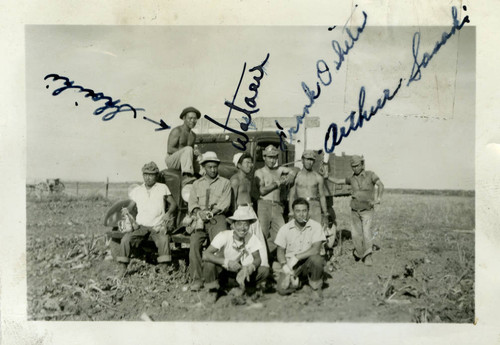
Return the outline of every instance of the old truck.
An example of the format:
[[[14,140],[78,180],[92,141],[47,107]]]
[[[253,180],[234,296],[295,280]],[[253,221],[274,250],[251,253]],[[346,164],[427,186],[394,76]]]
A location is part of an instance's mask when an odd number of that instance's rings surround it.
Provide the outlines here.
[[[181,179],[181,172],[173,169],[165,169],[160,173],[159,182],[167,184],[178,207],[175,230],[172,231],[172,249],[189,248],[189,236],[186,232],[182,222],[188,210],[188,201],[191,184],[182,186]],[[195,144],[200,153],[211,151],[216,152],[221,162],[219,166],[219,174],[229,179],[237,170],[233,163],[233,156],[240,151],[231,144],[238,138],[238,134],[228,133],[218,133],[216,134],[198,134]],[[269,145],[279,147],[280,141],[275,131],[251,131],[247,133],[249,140],[246,151],[250,153],[254,160],[254,171],[264,166],[262,151]],[[124,200],[116,203],[109,209],[104,221],[104,225],[113,229],[106,234],[111,241],[111,250],[114,257],[117,253],[120,240],[123,235],[118,228],[118,223],[122,217],[120,211],[122,207],[128,207],[130,212],[135,216],[137,211],[129,200]],[[330,155],[326,169],[332,177],[343,178],[349,176],[350,172],[349,157],[344,155],[340,156]],[[335,216],[333,208],[333,196],[351,195],[348,186],[336,185],[326,181],[326,191],[331,223],[335,223]],[[295,145],[287,145],[286,150],[281,150],[278,159],[278,165],[294,167],[294,164],[300,161],[300,157],[295,157]],[[315,169],[321,173],[325,172],[322,160],[322,153],[316,161]],[[288,207],[287,196],[289,187],[283,185],[282,196],[284,206]],[[199,167],[195,161],[195,171],[199,172]],[[256,200],[259,195],[254,195]],[[289,214],[286,209],[285,215]]]

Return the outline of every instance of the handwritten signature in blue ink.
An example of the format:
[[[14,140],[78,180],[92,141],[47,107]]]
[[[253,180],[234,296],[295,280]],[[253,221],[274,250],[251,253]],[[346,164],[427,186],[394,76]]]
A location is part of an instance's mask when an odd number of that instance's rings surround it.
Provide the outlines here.
[[[94,90],[77,85],[67,77],[56,74],[49,74],[44,77],[44,80],[51,79],[54,81],[63,80],[65,85],[51,92],[53,96],[57,96],[64,91],[70,89],[76,89],[80,92],[84,92],[86,93],[84,97],[91,97],[94,102],[102,101],[106,101],[104,106],[98,108],[92,113],[95,115],[100,115],[109,110],[114,110],[104,114],[102,118],[103,121],[107,121],[113,119],[119,112],[132,112],[135,119],[138,111],[146,111],[142,108],[136,108],[128,104],[119,104],[121,100],[113,100],[113,98],[105,95],[101,92],[96,93]],[[77,102],[74,103],[77,107]],[[46,87],[49,88],[48,84]]]
[[[440,41],[437,41],[431,53],[424,53],[422,58],[420,62],[419,61],[420,32],[415,32],[414,37],[413,35],[412,49],[414,61],[411,72],[410,77],[407,83],[407,87],[413,82],[421,79],[421,69],[426,68],[431,60],[435,54],[439,52],[440,48],[447,43],[447,42],[457,31],[461,30],[465,23],[470,23],[469,15],[465,16],[460,24],[457,17],[457,8],[453,5],[452,12],[453,26],[449,32],[443,32],[442,36]],[[464,11],[466,11],[468,7],[463,6]]]
[[[309,114],[309,110],[321,93],[320,81],[322,86],[329,86],[332,82],[332,77],[329,66],[323,59],[319,59],[316,64],[317,76],[320,82],[316,82],[316,92],[311,90],[308,85],[304,82],[300,84],[310,103],[306,104],[303,109],[302,114],[296,117],[296,126],[288,128],[288,137],[283,130],[283,128],[276,120],[276,125],[278,129],[276,132],[280,139],[280,149],[285,151],[286,147],[285,139],[288,138],[290,145],[293,140],[293,135],[298,133],[301,124],[303,123],[305,116]],[[333,49],[337,56],[337,61],[334,61],[336,70],[340,69],[346,57],[359,39],[366,26],[368,15],[363,10],[362,12],[364,19],[362,25],[356,28],[356,34],[353,34],[349,28],[343,27],[349,39],[344,41],[344,47],[336,40],[332,40],[331,44]],[[336,27],[328,28],[330,32]]]
[[[261,109],[257,108],[257,104],[256,99],[258,95],[258,90],[260,86],[260,83],[265,74],[264,67],[268,61],[270,54],[268,53],[262,63],[249,69],[248,72],[259,72],[259,75],[255,75],[253,78],[255,82],[250,84],[248,88],[249,90],[254,92],[253,96],[244,98],[246,105],[253,110],[243,108],[235,104],[236,99],[241,84],[246,71],[246,61],[244,64],[242,73],[233,97],[232,103],[226,100],[224,103],[229,109],[225,124],[220,123],[208,115],[204,115],[205,118],[216,125],[224,129],[239,135],[236,141],[232,141],[232,145],[236,148],[242,151],[246,151],[246,146],[249,141],[249,137],[245,134],[251,126],[252,122],[252,115],[256,113]],[[244,114],[244,121],[240,123],[241,131],[231,128],[228,123],[233,109]]]
[[[363,126],[364,121],[368,121],[381,109],[396,96],[401,87],[403,79],[400,78],[396,88],[392,92],[385,88],[383,97],[378,99],[376,106],[371,106],[369,114],[364,108],[365,96],[366,92],[364,86],[361,87],[358,100],[358,115],[355,121],[356,111],[352,111],[348,117],[344,121],[348,123],[348,126],[343,126],[339,128],[336,123],[331,123],[326,133],[324,148],[327,153],[332,153],[336,147],[341,143],[342,139],[348,137],[351,132],[355,131]],[[413,81],[417,81],[421,79],[421,69],[426,67],[433,57],[448,40],[452,36],[466,24],[464,23],[470,23],[469,16],[465,16],[460,24],[457,18],[457,9],[453,5],[452,10],[453,27],[449,32],[443,32],[441,41],[437,42],[431,54],[425,53],[420,63],[418,60],[418,56],[420,40],[420,33],[416,32],[413,37],[413,52],[414,62],[408,83],[406,84],[407,88]],[[466,6],[463,6],[464,11],[466,11]]]
[[[253,120],[249,121],[248,117],[246,115],[242,115],[242,121],[241,121],[237,119],[235,120],[240,124],[240,128],[242,123],[243,123],[248,126],[248,129],[257,130],[257,127],[254,121]],[[245,122],[242,122],[243,121]]]

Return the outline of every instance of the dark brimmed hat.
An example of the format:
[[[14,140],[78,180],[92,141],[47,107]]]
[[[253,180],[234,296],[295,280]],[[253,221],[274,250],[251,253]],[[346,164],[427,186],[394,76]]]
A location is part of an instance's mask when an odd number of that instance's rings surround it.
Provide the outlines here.
[[[182,111],[180,115],[180,119],[183,119],[187,113],[192,112],[196,114],[198,120],[199,118],[200,120],[201,115],[200,111],[193,107],[187,107]]]
[[[144,165],[142,169],[142,172],[148,174],[155,174],[159,173],[159,169],[155,162],[152,161]]]

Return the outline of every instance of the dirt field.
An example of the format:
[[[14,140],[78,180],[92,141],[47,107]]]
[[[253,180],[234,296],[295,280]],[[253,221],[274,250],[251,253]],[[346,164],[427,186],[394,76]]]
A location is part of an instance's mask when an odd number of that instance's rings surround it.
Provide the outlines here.
[[[375,215],[376,243],[381,249],[374,253],[374,266],[369,268],[353,259],[349,228],[349,198],[335,199],[335,209],[342,236],[342,245],[338,241],[325,285],[323,301],[313,301],[308,286],[289,296],[280,296],[275,293],[266,293],[255,301],[248,299],[244,305],[234,305],[231,296],[223,296],[213,305],[204,304],[204,292],[194,293],[186,290],[187,280],[185,253],[178,252],[177,265],[168,275],[159,273],[156,265],[140,259],[133,259],[125,279],[114,280],[116,265],[110,258],[104,237],[103,215],[112,202],[126,195],[126,185],[111,185],[110,200],[103,199],[103,187],[82,189],[77,198],[66,185],[67,194],[49,197],[27,196],[27,238],[28,316],[30,320],[139,320],[146,315],[154,321],[176,320],[251,321],[438,322],[474,322],[474,196],[465,194],[460,196],[399,193],[387,192]]]

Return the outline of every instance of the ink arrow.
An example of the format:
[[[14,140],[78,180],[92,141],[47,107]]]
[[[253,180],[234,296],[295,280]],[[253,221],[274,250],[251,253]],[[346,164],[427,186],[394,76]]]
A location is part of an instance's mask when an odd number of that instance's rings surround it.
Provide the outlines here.
[[[155,121],[146,117],[147,116],[143,116],[143,120],[144,119],[160,126],[162,127],[160,128],[156,128],[155,131],[159,131],[167,129],[170,129],[171,127],[165,123],[161,118],[160,121],[160,122]]]

